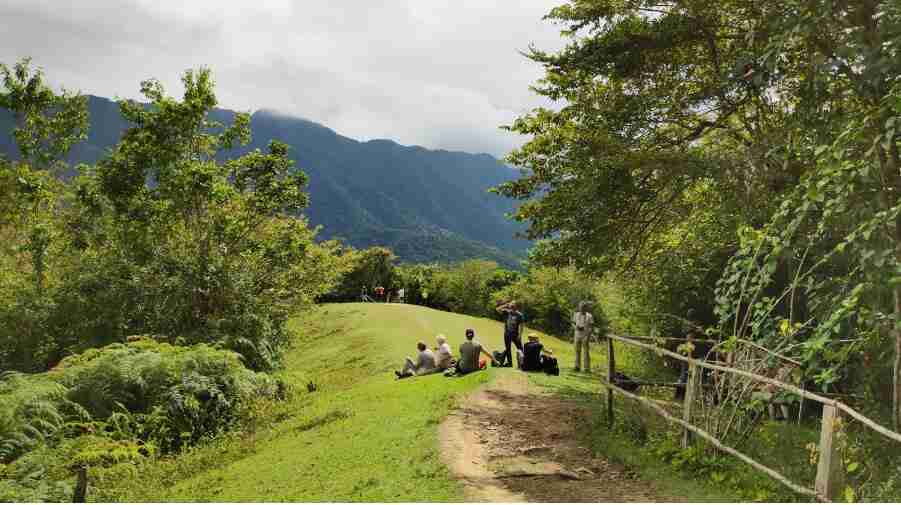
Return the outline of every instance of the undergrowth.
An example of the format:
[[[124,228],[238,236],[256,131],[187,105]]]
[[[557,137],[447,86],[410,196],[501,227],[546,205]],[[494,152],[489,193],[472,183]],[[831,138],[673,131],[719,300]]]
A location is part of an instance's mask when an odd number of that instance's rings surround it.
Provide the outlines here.
[[[143,338],[126,344],[115,344],[69,357],[49,372],[29,375],[10,372],[0,375],[0,501],[68,501],[72,499],[73,472],[83,465],[96,473],[99,469],[125,464],[137,464],[164,455],[177,453],[185,448],[213,438],[228,430],[252,425],[261,413],[260,407],[285,394],[285,385],[267,375],[247,370],[238,354],[204,345],[180,347]]]

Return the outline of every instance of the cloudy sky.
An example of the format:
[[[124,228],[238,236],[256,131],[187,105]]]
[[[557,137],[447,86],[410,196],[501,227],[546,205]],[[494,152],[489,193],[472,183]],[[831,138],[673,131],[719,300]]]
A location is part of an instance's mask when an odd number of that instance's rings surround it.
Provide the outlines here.
[[[532,44],[547,50],[562,46],[558,28],[540,18],[563,0],[321,0],[317,1],[261,0],[238,2],[219,0],[75,0],[3,0],[0,4],[0,61],[9,64],[24,56],[31,56],[52,82],[100,96],[137,98],[141,79],[158,77],[173,94],[180,93],[179,76],[184,69],[205,65],[212,68],[217,84],[217,94],[222,107],[240,110],[274,109],[320,122],[345,135],[358,139],[389,138],[404,144],[502,155],[522,140],[497,128],[542,102],[527,89],[541,74],[541,69],[517,53]]]

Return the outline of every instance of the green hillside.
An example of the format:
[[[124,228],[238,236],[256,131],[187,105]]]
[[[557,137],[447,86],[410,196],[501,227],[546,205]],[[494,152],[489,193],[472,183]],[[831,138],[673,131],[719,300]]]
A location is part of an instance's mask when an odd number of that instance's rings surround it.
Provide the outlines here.
[[[299,336],[287,358],[283,377],[298,390],[280,417],[287,419],[251,445],[243,444],[240,450],[230,450],[227,442],[196,449],[191,453],[142,470],[141,482],[114,481],[98,483],[98,488],[107,490],[102,499],[132,501],[459,501],[461,489],[441,463],[437,451],[437,425],[462,395],[493,379],[497,374],[518,373],[508,369],[494,369],[457,379],[435,375],[397,382],[392,372],[413,349],[419,338],[433,345],[436,333],[444,333],[456,349],[468,327],[474,328],[485,346],[497,350],[502,344],[500,323],[411,305],[381,304],[328,304],[292,323]],[[545,341],[565,363],[570,360],[569,345],[548,336]],[[588,377],[563,375],[553,380],[582,389],[591,387]],[[305,386],[311,380],[319,386],[315,393],[307,393]]]

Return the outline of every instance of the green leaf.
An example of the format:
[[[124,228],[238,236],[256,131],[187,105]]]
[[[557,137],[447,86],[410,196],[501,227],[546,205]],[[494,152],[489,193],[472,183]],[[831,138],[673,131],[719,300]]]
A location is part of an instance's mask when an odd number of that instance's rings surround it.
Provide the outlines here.
[[[846,502],[851,503],[855,501],[856,496],[855,492],[851,486],[847,486],[845,487],[843,495]]]

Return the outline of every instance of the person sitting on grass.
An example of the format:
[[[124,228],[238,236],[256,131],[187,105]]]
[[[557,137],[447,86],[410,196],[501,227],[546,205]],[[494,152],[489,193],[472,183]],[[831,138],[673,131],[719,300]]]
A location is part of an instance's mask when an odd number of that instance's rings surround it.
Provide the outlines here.
[[[488,359],[494,362],[492,357],[482,346],[479,341],[475,339],[475,333],[473,329],[467,329],[465,334],[467,339],[460,345],[460,359],[456,362],[455,375],[463,375],[486,368],[487,361],[483,360],[479,360],[481,354],[484,354]]]
[[[406,358],[404,368],[400,371],[394,371],[398,379],[422,375],[427,375],[439,371],[437,367],[436,357],[432,350],[428,348],[424,342],[420,341],[417,343],[418,357],[416,363],[409,357]]]
[[[556,361],[551,350],[546,348],[541,344],[537,335],[533,333],[528,335],[528,341],[523,347],[523,357],[521,367],[522,371],[544,371],[555,367]]]
[[[446,338],[443,334],[439,334],[436,338],[438,346],[435,350],[436,352],[437,368],[442,371],[454,367],[455,363],[451,348],[447,342]]]

